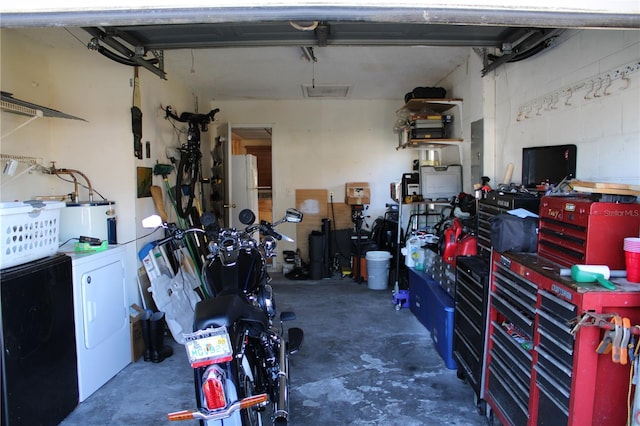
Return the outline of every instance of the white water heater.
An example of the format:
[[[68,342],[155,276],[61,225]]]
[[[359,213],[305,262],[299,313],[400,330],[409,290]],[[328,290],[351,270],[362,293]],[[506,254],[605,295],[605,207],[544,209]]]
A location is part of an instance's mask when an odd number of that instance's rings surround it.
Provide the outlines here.
[[[62,244],[70,239],[76,239],[82,236],[92,237],[108,241],[109,244],[117,244],[115,202],[111,201],[101,201],[97,202],[89,202],[67,203],[65,208],[61,208],[59,240]]]

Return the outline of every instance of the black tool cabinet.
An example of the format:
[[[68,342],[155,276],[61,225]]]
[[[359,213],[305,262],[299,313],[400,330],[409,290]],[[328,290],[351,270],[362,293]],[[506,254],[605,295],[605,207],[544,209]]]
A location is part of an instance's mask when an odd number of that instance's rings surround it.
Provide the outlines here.
[[[539,210],[540,202],[540,198],[528,193],[513,193],[497,191],[491,191],[485,195],[486,197],[478,201],[477,216],[477,255],[489,262],[491,255],[491,234],[490,219],[499,214],[515,209],[522,208],[537,214]]]
[[[458,378],[466,379],[475,392],[477,405],[480,412],[484,415],[485,405],[483,398],[484,359],[489,282],[489,263],[476,256],[457,257],[456,270],[456,284],[454,320],[453,355],[457,365]]]
[[[537,292],[537,285],[517,275],[501,263],[496,262],[493,274],[493,287],[491,291],[491,309],[494,313],[490,319],[491,332],[488,369],[489,383],[486,395],[512,425],[526,425],[529,417],[529,406],[531,375],[533,360],[532,350]]]

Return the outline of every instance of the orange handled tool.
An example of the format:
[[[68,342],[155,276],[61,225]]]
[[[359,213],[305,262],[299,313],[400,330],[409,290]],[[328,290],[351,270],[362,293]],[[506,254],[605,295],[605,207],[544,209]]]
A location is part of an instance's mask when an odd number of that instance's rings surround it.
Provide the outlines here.
[[[626,365],[628,361],[628,347],[630,336],[631,330],[631,324],[629,318],[622,318],[622,338],[620,346],[620,364]]]
[[[614,323],[614,334],[612,344],[612,361],[615,363],[620,363],[621,357],[621,345],[623,337],[623,322],[620,316],[616,315],[613,319]]]

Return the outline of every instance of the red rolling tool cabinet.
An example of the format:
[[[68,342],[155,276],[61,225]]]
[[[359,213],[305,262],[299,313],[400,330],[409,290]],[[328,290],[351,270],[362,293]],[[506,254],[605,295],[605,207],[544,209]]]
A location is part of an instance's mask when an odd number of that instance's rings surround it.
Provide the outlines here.
[[[560,265],[531,253],[494,253],[492,255],[492,267],[489,299],[487,361],[484,398],[491,408],[493,418],[497,417],[503,425],[591,425],[624,426],[626,422],[630,366],[612,362],[612,354],[598,354],[596,350],[607,331],[597,326],[582,326],[572,335],[573,321],[587,311],[597,314],[615,314],[631,319],[631,325],[640,324],[640,284],[632,284],[623,279],[615,281],[617,290],[608,290],[596,284],[577,283],[559,275]]]
[[[597,202],[585,197],[564,197],[546,196],[541,199],[539,213],[540,219],[539,226],[538,255],[554,260],[567,267],[577,264],[607,265],[612,269],[625,270],[625,258],[623,248],[624,237],[638,236],[640,231],[640,205],[636,203]]]

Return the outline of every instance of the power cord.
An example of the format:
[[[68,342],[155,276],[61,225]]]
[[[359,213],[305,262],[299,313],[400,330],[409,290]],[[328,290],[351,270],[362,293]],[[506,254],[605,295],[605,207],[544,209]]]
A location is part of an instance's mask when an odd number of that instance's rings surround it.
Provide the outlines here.
[[[162,227],[157,227],[152,231],[146,234],[136,238],[123,243],[119,243],[115,245],[117,246],[121,246],[129,244],[134,242],[152,235],[154,233],[159,229],[165,229]],[[79,241],[81,239],[73,237],[68,239],[64,242],[59,244],[58,248],[62,247],[68,243],[75,240]]]

